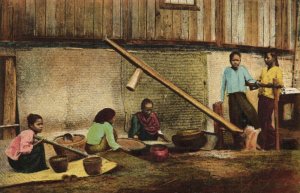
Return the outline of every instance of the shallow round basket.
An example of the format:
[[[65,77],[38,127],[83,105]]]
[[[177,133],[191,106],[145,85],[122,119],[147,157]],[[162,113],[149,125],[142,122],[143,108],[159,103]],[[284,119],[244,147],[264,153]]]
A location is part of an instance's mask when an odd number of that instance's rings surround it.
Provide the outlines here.
[[[73,137],[73,141],[66,141],[63,139],[64,135],[59,136],[54,139],[55,142],[59,144],[79,150],[83,152],[85,152],[85,148],[86,140],[85,136],[80,134],[74,134]],[[68,160],[68,161],[72,161],[81,159],[83,157],[73,152],[69,151],[57,146],[53,146],[55,151],[57,155],[63,155],[67,156]]]
[[[100,174],[101,171],[102,161],[101,157],[97,156],[93,156],[95,157],[89,157],[84,159],[83,161],[83,165],[85,170],[88,175],[95,175]]]
[[[137,139],[129,138],[118,138],[117,141],[117,143],[123,147],[124,147],[131,150],[130,154],[131,153],[135,155],[138,155],[142,153],[146,148],[146,144],[141,141]]]
[[[53,170],[57,173],[59,173],[66,172],[68,168],[68,158],[65,156],[54,156],[50,158],[49,157],[49,162]]]

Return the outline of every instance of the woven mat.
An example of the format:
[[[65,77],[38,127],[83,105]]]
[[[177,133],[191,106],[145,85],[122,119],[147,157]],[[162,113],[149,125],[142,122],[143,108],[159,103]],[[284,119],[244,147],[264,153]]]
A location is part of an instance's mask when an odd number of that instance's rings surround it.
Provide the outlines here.
[[[89,175],[85,172],[83,165],[83,159],[72,162],[70,162],[68,166],[68,170],[66,172],[62,173],[56,173],[51,169],[46,170],[34,173],[27,174],[25,173],[21,173],[11,172],[0,176],[0,187],[3,187],[30,182],[45,181],[50,181],[63,180],[63,178],[62,177],[67,175],[69,176],[74,175],[78,177],[85,177]],[[117,163],[113,162],[110,161],[104,158],[102,158],[102,162],[101,173],[100,175],[105,173],[113,169],[117,166]]]

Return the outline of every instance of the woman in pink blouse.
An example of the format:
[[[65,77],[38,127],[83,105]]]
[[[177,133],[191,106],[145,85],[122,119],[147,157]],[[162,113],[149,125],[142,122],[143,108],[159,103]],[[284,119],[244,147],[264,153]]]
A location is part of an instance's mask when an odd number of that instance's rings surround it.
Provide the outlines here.
[[[41,116],[36,114],[29,114],[27,118],[28,124],[28,129],[23,131],[15,138],[14,138],[5,152],[8,158],[8,161],[10,165],[15,171],[25,173],[30,173],[48,169],[45,158],[45,152],[44,147],[42,141],[34,141],[34,135],[41,132],[43,129],[43,120]]]

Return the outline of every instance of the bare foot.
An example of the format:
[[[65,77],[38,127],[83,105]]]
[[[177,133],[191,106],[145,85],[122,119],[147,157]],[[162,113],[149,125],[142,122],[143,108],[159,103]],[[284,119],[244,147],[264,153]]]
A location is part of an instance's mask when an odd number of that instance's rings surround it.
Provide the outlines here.
[[[251,139],[254,134],[254,128],[249,126],[248,125],[244,131],[244,134],[246,138],[245,141],[245,146],[244,151],[247,151],[251,149]]]
[[[249,141],[250,145],[249,143],[249,150],[254,151],[256,151],[257,147],[257,138],[259,134],[261,131],[261,129],[258,129],[254,130],[252,135],[251,136],[250,140]]]

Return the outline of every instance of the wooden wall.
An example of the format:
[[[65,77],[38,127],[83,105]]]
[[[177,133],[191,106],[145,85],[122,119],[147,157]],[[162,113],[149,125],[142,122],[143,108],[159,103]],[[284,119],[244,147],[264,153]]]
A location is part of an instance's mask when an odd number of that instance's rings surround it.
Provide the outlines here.
[[[160,0],[0,0],[0,7],[1,14],[0,23],[0,39],[8,41],[37,40],[43,38],[58,38],[70,40],[82,39],[84,40],[101,39],[105,36],[116,39],[131,40],[154,40],[181,41],[182,43],[205,42],[215,43],[218,45],[244,45],[258,47],[275,47],[279,49],[293,50],[295,37],[296,23],[296,0],[196,0],[197,4],[200,9],[199,11],[191,10],[181,10],[161,9],[159,4]]]

